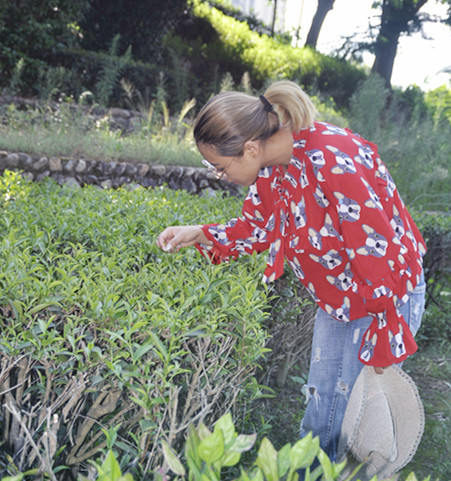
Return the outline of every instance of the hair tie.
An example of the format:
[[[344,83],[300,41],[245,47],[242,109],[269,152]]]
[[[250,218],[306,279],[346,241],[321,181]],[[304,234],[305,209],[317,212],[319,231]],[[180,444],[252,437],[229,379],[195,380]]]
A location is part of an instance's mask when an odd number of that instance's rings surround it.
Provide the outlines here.
[[[268,112],[272,112],[274,111],[273,106],[266,98],[264,95],[260,95],[259,97],[261,102],[263,103],[264,109],[264,110]]]

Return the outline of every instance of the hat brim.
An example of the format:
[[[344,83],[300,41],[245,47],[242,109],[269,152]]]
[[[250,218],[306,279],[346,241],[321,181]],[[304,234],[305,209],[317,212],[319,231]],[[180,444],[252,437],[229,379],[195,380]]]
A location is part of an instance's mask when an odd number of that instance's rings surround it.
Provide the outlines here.
[[[377,474],[379,480],[392,476],[410,461],[418,448],[424,429],[424,409],[416,385],[410,377],[396,365],[385,369],[382,375],[376,374],[372,367],[364,366],[352,389],[343,421],[339,443],[337,459],[341,461],[347,458],[348,462],[340,480],[350,475],[358,464],[364,463],[356,477],[362,481],[369,480]]]

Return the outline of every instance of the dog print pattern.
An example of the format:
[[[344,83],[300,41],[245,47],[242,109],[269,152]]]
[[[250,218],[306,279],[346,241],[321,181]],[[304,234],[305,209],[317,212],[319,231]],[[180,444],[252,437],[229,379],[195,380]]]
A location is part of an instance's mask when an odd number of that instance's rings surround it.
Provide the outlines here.
[[[405,301],[419,281],[422,269],[422,258],[426,251],[425,243],[406,208],[386,167],[378,155],[377,146],[352,132],[324,122],[316,122],[313,127],[294,134],[293,153],[291,162],[287,169],[277,166],[262,169],[243,204],[242,215],[226,224],[208,224],[202,227],[206,237],[213,242],[213,246],[196,245],[200,252],[217,263],[236,258],[240,255],[268,251],[268,261],[264,276],[264,282],[275,281],[283,272],[285,260],[321,308],[341,322],[347,322],[369,315],[374,319],[363,338],[359,358],[365,364],[384,366],[402,361],[416,350],[416,345],[408,326],[398,311],[399,304]]]

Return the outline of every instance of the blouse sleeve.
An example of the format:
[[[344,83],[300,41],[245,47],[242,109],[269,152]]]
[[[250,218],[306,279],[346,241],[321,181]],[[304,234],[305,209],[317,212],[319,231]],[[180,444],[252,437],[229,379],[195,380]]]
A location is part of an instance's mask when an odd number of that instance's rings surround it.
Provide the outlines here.
[[[272,216],[267,208],[267,202],[264,202],[269,192],[265,192],[262,197],[258,192],[256,184],[254,184],[244,202],[241,217],[232,219],[227,224],[207,224],[201,227],[205,235],[213,244],[211,247],[204,244],[196,244],[196,248],[206,257],[211,259],[212,263],[217,264],[238,258],[240,255],[251,254],[255,252],[260,253],[268,249],[270,244],[269,239],[269,233],[271,229]]]

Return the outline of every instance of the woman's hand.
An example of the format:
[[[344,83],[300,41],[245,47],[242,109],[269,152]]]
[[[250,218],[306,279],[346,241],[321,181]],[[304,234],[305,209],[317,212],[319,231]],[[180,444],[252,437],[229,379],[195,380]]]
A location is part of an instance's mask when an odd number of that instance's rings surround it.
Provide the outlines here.
[[[205,236],[200,226],[171,226],[162,231],[156,240],[156,244],[158,247],[166,252],[176,252],[181,249],[179,248],[192,246],[197,243],[201,243],[209,245],[213,245]]]

